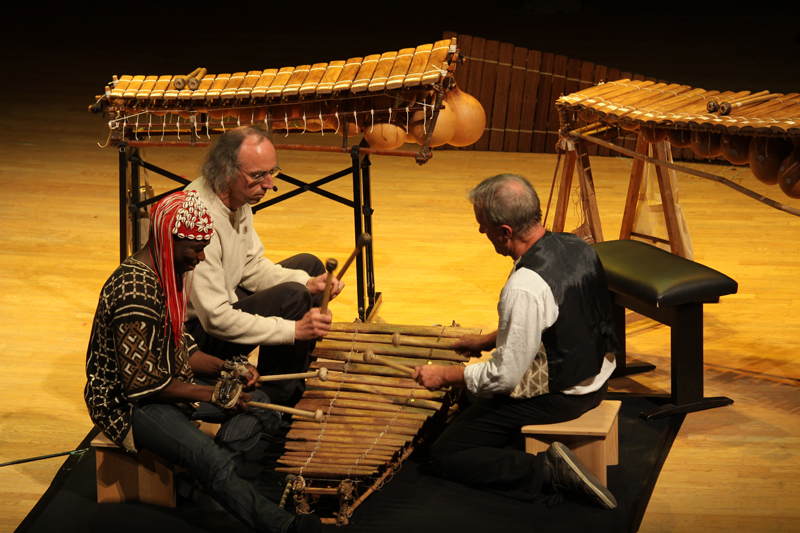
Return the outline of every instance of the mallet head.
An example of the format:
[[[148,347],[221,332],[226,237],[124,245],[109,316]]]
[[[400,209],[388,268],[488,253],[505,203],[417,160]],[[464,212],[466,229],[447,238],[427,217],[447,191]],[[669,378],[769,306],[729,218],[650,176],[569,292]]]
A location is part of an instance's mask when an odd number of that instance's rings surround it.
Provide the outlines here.
[[[327,381],[328,376],[328,372],[327,368],[323,367],[319,369],[318,368],[318,372],[317,377],[322,381]]]
[[[364,352],[363,358],[366,363],[371,363],[375,360],[375,356],[374,352],[370,349],[369,349]]]
[[[325,264],[326,271],[330,273],[334,271],[338,265],[338,261],[333,258],[331,258],[326,261],[326,266]]]
[[[362,233],[357,239],[357,247],[360,249],[371,242],[371,236],[367,233]]]

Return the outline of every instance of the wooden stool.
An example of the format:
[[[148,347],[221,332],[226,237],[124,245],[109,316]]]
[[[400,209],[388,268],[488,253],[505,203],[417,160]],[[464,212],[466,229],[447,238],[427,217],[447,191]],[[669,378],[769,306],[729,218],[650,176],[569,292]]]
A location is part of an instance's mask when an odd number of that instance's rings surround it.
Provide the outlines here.
[[[607,465],[618,465],[618,413],[621,405],[620,401],[605,400],[597,407],[585,413],[577,419],[561,423],[523,426],[520,431],[525,435],[526,452],[534,454],[543,452],[555,441],[565,444],[588,470],[603,484],[607,484]]]
[[[100,432],[90,443],[96,450],[97,503],[118,503],[136,501],[172,508],[176,507],[176,493],[174,479],[174,474],[183,470],[147,450],[142,450],[135,456],[130,455]],[[212,439],[220,425],[204,423],[199,428]]]

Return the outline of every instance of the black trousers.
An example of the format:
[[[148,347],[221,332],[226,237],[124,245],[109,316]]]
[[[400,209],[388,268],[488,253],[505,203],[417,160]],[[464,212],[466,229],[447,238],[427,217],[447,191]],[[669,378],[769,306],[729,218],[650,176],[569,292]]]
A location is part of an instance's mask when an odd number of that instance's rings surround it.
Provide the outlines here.
[[[575,419],[600,404],[607,392],[607,383],[596,392],[579,396],[553,393],[520,400],[497,394],[492,399],[481,399],[464,410],[444,431],[431,448],[431,466],[435,474],[441,477],[524,501],[535,501],[549,482],[544,453],[534,455],[510,446],[520,439],[522,426],[528,425],[557,423]]]
[[[294,321],[300,320],[312,307],[321,305],[322,294],[312,299],[305,285],[294,282],[287,282],[256,293],[251,293],[239,287],[236,291],[240,299],[233,304],[234,308],[248,313],[266,317],[275,316]],[[291,345],[263,345],[259,347],[258,370],[261,375],[272,375],[303,372],[308,370],[310,363],[310,357],[315,345],[314,341],[298,341]],[[246,345],[220,339],[206,332],[198,319],[186,321],[185,328],[195,339],[200,350],[225,360],[241,355],[247,355],[255,349],[256,345]],[[286,380],[262,383],[262,388],[274,404],[295,405],[304,391],[304,380]],[[322,263],[316,256],[308,254],[300,254],[277,263],[286,268],[302,270],[314,277],[326,272]]]

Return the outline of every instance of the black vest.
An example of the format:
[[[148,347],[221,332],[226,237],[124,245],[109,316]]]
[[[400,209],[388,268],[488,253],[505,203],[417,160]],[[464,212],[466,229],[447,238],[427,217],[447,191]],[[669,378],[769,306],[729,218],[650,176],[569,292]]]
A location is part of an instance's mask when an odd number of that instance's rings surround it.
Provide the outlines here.
[[[595,251],[582,239],[570,233],[552,233],[548,232],[520,257],[516,268],[526,268],[537,273],[550,287],[559,309],[559,315],[555,323],[542,334],[542,340],[547,354],[549,391],[555,392],[570,388],[599,373],[606,353],[618,353],[619,347],[612,320],[612,308],[608,289],[602,265]]]

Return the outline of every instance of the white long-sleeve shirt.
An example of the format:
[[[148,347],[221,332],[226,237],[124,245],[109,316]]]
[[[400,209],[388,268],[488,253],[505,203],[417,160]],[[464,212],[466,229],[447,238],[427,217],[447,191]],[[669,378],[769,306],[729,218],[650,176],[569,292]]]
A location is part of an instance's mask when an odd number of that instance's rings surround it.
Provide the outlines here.
[[[498,308],[499,317],[496,348],[489,361],[470,365],[465,368],[464,377],[468,390],[480,397],[489,397],[495,394],[512,394],[528,371],[532,369],[541,345],[541,334],[554,324],[559,315],[559,309],[550,287],[536,272],[526,268],[513,270],[501,292]],[[600,373],[576,386],[560,392],[567,394],[586,394],[598,390],[614,371],[617,363],[611,354],[604,360]],[[523,393],[520,397],[529,397]]]
[[[265,250],[253,227],[253,214],[250,205],[245,205],[235,210],[230,210],[211,189],[204,177],[200,177],[187,186],[185,190],[197,190],[211,216],[215,232],[205,251],[205,260],[195,268],[187,319],[198,318],[206,331],[217,338],[242,344],[266,345],[293,344],[295,322],[278,317],[264,317],[237,310],[231,306],[239,300],[234,290],[239,286],[254,293],[287,282],[294,281],[305,285],[310,278],[304,271],[284,268],[264,257]]]

